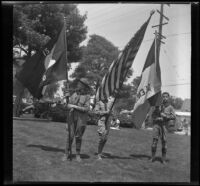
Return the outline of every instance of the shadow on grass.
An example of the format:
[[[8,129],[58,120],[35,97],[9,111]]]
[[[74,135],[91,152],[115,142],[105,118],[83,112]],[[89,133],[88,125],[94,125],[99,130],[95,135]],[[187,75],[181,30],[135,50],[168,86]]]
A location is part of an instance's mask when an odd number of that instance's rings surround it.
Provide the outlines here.
[[[130,156],[134,158],[132,159],[145,159],[150,160],[151,156],[150,156],[143,154],[131,154]],[[153,162],[159,161],[158,162],[162,163],[162,158],[160,157],[155,157],[154,161]],[[166,158],[166,162],[169,162],[168,158],[167,160]]]
[[[162,158],[160,157],[155,157],[154,163],[156,161],[160,161],[158,162],[163,163],[162,160]],[[166,162],[169,163],[169,159],[166,159]]]
[[[161,164],[162,162],[162,158],[160,157],[155,157],[154,162],[159,161]]]
[[[113,155],[109,153],[103,152],[102,154],[102,158],[105,159],[134,159],[130,157],[124,157]],[[97,153],[94,154],[97,155]]]
[[[65,150],[59,148],[47,146],[41,145],[28,144],[30,145],[27,145],[27,147],[32,147],[39,148],[45,151],[58,152],[66,153],[65,152]],[[89,155],[85,154],[80,154],[81,158],[84,159],[88,159],[91,157]],[[76,155],[74,154],[72,154],[72,158],[75,158]]]
[[[151,157],[149,155],[141,154],[131,154],[130,156],[134,159],[150,159]]]

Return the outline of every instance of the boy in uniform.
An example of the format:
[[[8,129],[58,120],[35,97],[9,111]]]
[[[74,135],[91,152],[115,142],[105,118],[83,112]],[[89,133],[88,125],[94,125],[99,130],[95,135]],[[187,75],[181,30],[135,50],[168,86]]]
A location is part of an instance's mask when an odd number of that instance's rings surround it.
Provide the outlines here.
[[[96,114],[99,115],[98,122],[98,129],[97,131],[99,135],[98,153],[98,160],[102,160],[102,152],[107,140],[110,128],[110,116],[108,115],[111,107],[111,102],[107,100],[101,101],[101,100],[97,102],[94,111],[95,109]]]
[[[80,152],[81,150],[82,138],[86,128],[88,117],[88,113],[90,109],[90,88],[88,80],[85,78],[80,78],[82,79],[78,80],[77,91],[74,93],[72,95],[69,99],[68,109],[69,111],[69,120],[67,132],[69,133],[69,126],[70,128],[70,139],[67,137],[65,153],[63,160],[64,162],[66,159],[70,159],[69,153],[70,149],[69,149],[73,142],[74,137],[75,137],[76,143],[76,161],[81,162]]]
[[[159,138],[161,139],[162,149],[162,163],[166,163],[167,142],[166,139],[166,125],[169,125],[169,123],[176,119],[175,113],[173,108],[170,104],[169,102],[169,98],[170,96],[168,92],[164,92],[162,95],[162,103],[160,106],[156,106],[154,112],[152,113],[153,125],[154,123],[153,130],[153,142],[151,148],[152,156],[150,160],[151,161],[153,162],[155,160],[155,156],[157,147],[158,140]]]

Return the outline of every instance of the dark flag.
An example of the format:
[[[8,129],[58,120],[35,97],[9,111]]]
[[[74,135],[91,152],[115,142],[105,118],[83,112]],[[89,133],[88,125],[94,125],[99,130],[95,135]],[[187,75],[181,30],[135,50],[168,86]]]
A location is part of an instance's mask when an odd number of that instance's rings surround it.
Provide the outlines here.
[[[154,106],[160,103],[161,99],[161,74],[157,50],[157,44],[156,39],[155,39],[152,44],[142,71],[142,76],[141,81],[137,90],[137,100],[134,106],[133,111],[133,121],[137,128],[141,128],[142,124],[144,121],[148,112],[149,112],[151,106]]]
[[[110,67],[108,72],[104,77],[97,91],[96,96],[96,100],[103,100],[107,99],[120,89],[126,76],[129,69],[131,67],[136,55],[143,40],[147,26],[153,13],[153,11],[148,19],[141,27],[134,36],[129,42],[124,49],[120,54],[116,60],[114,60]]]
[[[44,86],[57,81],[66,79],[66,54],[67,50],[65,38],[65,31],[64,26],[57,38],[53,39],[50,40],[41,51],[37,52],[32,56],[25,62],[21,71],[17,74],[16,73],[16,77],[23,85],[23,86],[27,88],[34,97],[39,99],[43,96],[44,90]]]

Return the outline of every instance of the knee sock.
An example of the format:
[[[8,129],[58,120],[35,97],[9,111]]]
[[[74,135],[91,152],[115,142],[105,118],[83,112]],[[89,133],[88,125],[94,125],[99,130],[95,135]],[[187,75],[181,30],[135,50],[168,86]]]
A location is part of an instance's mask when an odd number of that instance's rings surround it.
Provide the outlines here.
[[[76,138],[76,153],[80,155],[81,148],[82,140],[81,138]]]

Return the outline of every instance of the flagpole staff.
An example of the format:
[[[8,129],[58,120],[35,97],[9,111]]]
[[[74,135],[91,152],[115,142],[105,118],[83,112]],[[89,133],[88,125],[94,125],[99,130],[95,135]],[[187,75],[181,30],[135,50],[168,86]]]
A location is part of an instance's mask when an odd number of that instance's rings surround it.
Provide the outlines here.
[[[64,44],[65,42],[66,56],[66,84],[65,91],[66,105],[70,104],[69,103],[69,88],[68,73],[68,67],[67,63],[68,65],[67,50],[67,41],[66,30],[67,32],[66,28],[67,30],[66,23],[66,18],[64,15],[64,21],[65,39]],[[69,119],[69,111],[67,111],[67,116],[66,121],[68,125],[68,135],[69,141],[68,139],[69,143],[69,157],[70,161],[72,160],[72,156],[71,143],[71,125]],[[67,154],[68,149],[66,147],[65,152]]]
[[[157,30],[155,30],[155,64],[157,64]]]

